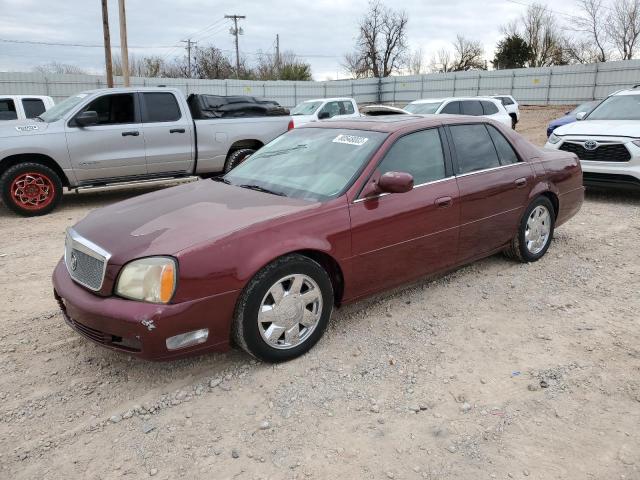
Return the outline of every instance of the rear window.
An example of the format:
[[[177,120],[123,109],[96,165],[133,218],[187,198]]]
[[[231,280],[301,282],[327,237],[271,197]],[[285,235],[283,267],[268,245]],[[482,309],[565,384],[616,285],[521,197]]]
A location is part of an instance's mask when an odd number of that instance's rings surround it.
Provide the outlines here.
[[[487,101],[482,101],[481,103],[483,108],[484,114],[485,115],[492,115],[498,113],[498,109],[496,105],[494,103]]]
[[[459,115],[461,112],[460,106],[460,102],[458,101],[454,101],[450,102],[442,109],[441,114],[452,114]]]
[[[465,115],[480,116],[484,115],[482,106],[480,102],[475,100],[471,101],[461,101],[461,113]]]
[[[13,120],[17,119],[17,114],[14,101],[11,99],[0,99],[0,120]]]
[[[511,145],[499,131],[495,128],[493,126],[487,125],[487,127],[499,156],[501,165],[507,165],[517,163],[519,160],[517,155]]]
[[[44,113],[46,109],[43,100],[35,98],[28,98],[22,100],[22,104],[25,112],[26,118],[35,118]]]
[[[142,93],[145,110],[143,121],[147,123],[162,122],[169,122],[179,120],[181,117],[181,113],[176,99],[174,95],[170,93]]]

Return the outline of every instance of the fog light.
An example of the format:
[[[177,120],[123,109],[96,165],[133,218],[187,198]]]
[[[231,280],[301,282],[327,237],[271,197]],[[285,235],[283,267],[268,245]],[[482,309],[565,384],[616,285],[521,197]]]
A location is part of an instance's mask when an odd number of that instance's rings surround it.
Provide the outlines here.
[[[170,337],[166,339],[166,345],[168,350],[174,350],[204,343],[207,340],[209,331],[206,329],[202,329],[198,330],[185,333]]]

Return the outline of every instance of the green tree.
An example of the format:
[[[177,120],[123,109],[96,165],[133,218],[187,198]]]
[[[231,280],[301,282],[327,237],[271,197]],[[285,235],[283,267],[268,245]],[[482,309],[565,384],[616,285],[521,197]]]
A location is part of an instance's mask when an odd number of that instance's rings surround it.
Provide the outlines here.
[[[532,56],[532,49],[520,35],[512,33],[498,43],[493,64],[495,69],[503,69],[522,68],[527,66]]]

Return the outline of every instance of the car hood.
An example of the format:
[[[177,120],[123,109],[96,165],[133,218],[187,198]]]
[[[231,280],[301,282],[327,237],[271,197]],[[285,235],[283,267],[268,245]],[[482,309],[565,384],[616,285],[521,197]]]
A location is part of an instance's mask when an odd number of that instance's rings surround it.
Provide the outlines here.
[[[29,120],[20,120],[0,121],[0,138],[4,138],[44,133],[48,128],[48,123],[31,119]]]
[[[550,127],[556,127],[568,124],[576,121],[576,119],[574,115],[565,115],[565,116],[552,120],[549,124]]]
[[[640,137],[640,121],[608,120],[584,120],[568,124],[560,127],[553,132],[560,136],[617,136],[637,138]]]
[[[211,243],[254,225],[307,209],[317,208],[320,204],[312,202],[273,195],[228,185],[210,180],[203,180],[146,194],[93,211],[88,216],[73,227],[77,233],[111,253],[111,263],[121,265],[136,258],[154,255],[176,255],[182,250],[206,241]]]

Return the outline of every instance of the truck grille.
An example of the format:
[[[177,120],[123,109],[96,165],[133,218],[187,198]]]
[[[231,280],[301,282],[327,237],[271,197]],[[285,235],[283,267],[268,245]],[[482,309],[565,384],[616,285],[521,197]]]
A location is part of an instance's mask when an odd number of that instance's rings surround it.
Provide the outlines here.
[[[95,291],[100,290],[103,283],[106,267],[110,254],[91,242],[78,235],[72,228],[68,229],[65,244],[65,263],[68,271],[72,279],[85,287]]]
[[[577,143],[565,142],[560,146],[560,150],[562,150],[576,154],[580,160],[592,161],[615,162],[628,162],[631,158],[631,154],[623,144],[600,144],[593,150],[586,150],[583,145]]]

